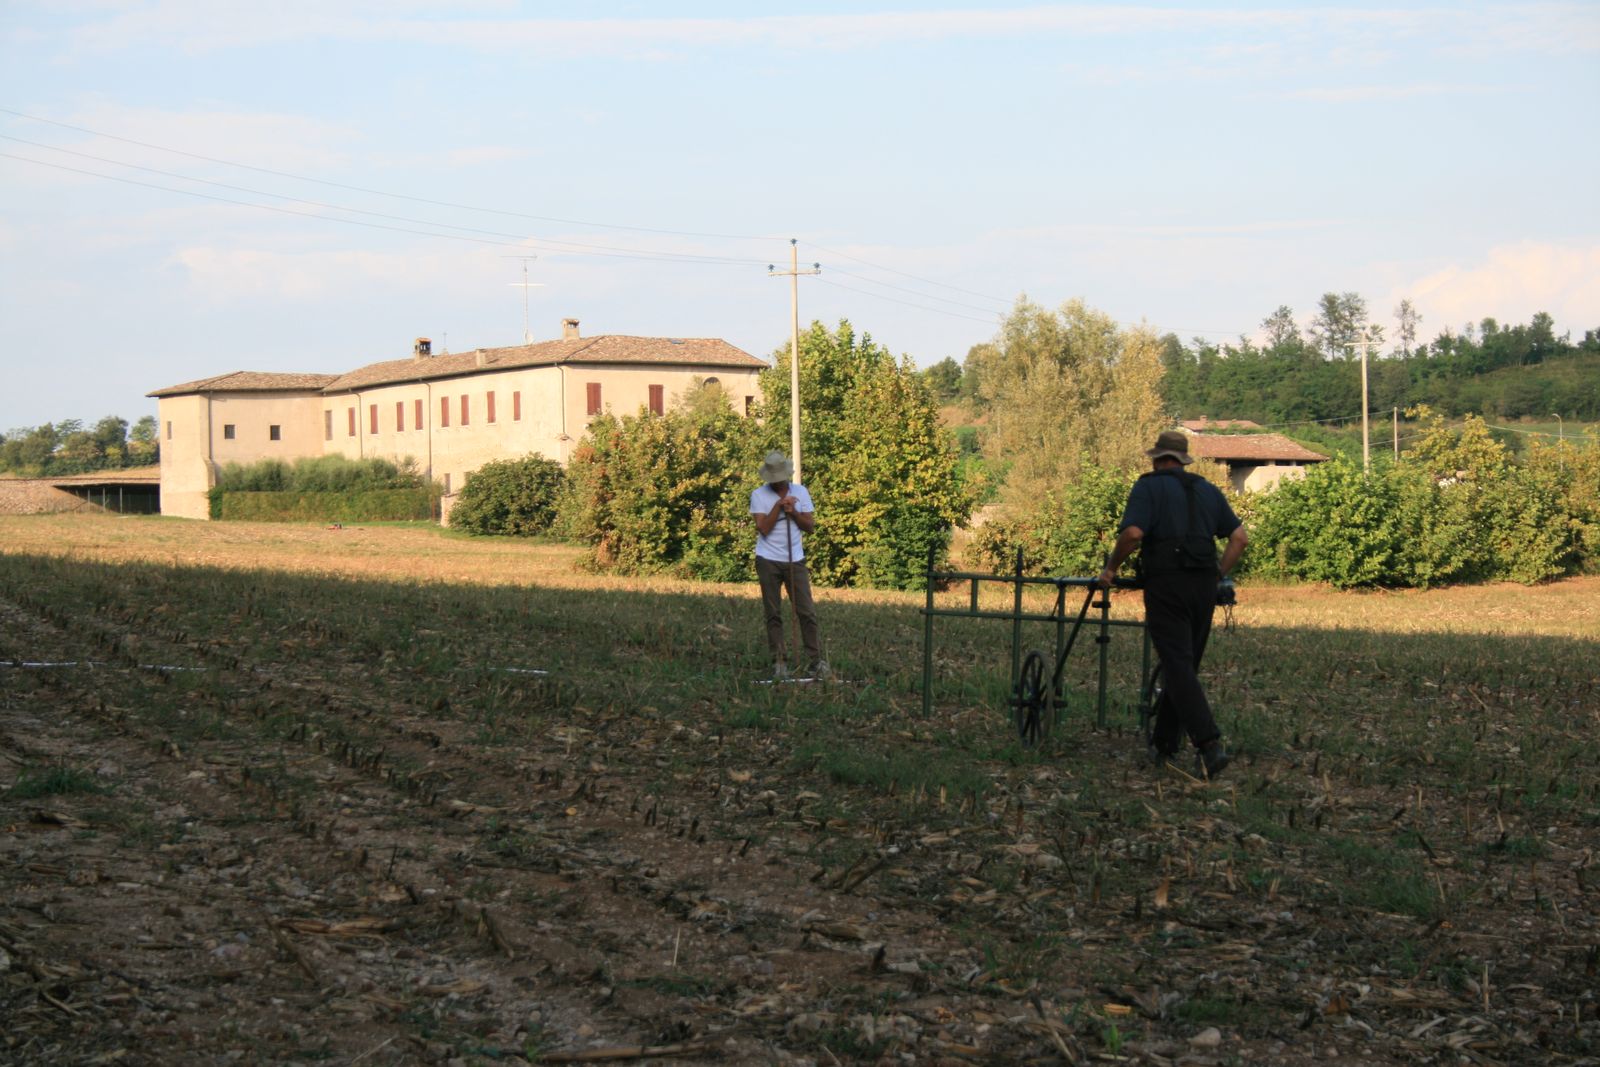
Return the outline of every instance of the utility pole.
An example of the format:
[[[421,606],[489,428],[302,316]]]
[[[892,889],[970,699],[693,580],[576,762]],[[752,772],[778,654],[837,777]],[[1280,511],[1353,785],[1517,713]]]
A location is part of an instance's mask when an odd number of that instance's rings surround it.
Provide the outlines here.
[[[542,287],[544,283],[531,283],[528,279],[528,263],[538,257],[532,254],[517,256],[504,256],[500,258],[514,258],[522,261],[523,282],[519,283],[506,283],[512,287],[522,287],[524,294],[524,344],[532,344],[529,321],[529,305],[528,301],[529,289],[533,287]]]
[[[820,274],[820,263],[814,263],[810,269],[802,270],[798,268],[797,240],[791,237],[791,265],[788,271],[780,271],[770,264],[768,270],[769,276],[788,276],[791,280],[791,448],[795,482],[802,482],[801,473],[800,390],[798,344],[798,276]]]
[[[1378,346],[1380,342],[1368,339],[1363,335],[1363,340],[1347,342],[1346,347],[1359,348],[1361,353],[1362,417],[1363,457],[1363,468],[1365,473],[1370,473],[1370,432],[1369,409],[1368,350]]]
[[[1393,430],[1393,457],[1397,462],[1399,457],[1398,450],[1398,406],[1392,408]]]

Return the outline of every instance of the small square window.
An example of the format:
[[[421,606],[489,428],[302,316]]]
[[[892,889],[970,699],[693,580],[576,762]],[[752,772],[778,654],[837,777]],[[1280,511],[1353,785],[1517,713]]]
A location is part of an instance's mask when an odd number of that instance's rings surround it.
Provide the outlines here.
[[[279,425],[269,425],[269,436],[270,440],[275,441],[281,440],[281,429]]]
[[[235,424],[224,424],[223,429],[223,436],[225,440],[235,440]]]

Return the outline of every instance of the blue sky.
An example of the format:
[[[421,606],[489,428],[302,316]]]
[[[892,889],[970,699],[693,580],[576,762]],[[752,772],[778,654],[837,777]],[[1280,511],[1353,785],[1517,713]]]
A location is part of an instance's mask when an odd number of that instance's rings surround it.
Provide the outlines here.
[[[1419,306],[1424,336],[1486,316],[1519,322],[1544,309],[1576,337],[1600,324],[1600,147],[1600,4],[1002,4],[893,1],[817,4],[272,2],[6,0],[0,13],[0,312],[6,331],[0,429],[63,419],[153,413],[147,390],[234,369],[334,372],[407,353],[419,334],[456,350],[522,340],[521,254],[530,254],[532,336],[556,337],[562,317],[581,318],[584,332],[721,337],[763,357],[788,339],[789,285],[765,270],[786,260],[790,236],[823,274],[800,281],[802,320],[845,318],[923,366],[988,339],[1019,293],[1051,306],[1076,297],[1122,321],[1221,340],[1251,333],[1281,303],[1306,320],[1324,291],[1358,291],[1385,327],[1402,296]]]

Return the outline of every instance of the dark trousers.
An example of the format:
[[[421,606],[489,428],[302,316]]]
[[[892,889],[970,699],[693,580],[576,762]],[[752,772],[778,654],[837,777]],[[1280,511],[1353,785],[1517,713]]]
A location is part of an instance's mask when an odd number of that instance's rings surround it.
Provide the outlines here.
[[[1212,625],[1218,579],[1213,571],[1179,571],[1174,573],[1145,576],[1144,598],[1147,628],[1162,668],[1163,691],[1156,707],[1151,741],[1165,753],[1177,752],[1185,733],[1196,748],[1221,736],[1198,674]]]
[[[775,662],[786,662],[782,605],[782,593],[787,588],[798,622],[808,665],[814,665],[822,658],[816,617],[807,568],[803,560],[792,563],[770,560],[757,556],[756,571],[761,591],[769,649]]]

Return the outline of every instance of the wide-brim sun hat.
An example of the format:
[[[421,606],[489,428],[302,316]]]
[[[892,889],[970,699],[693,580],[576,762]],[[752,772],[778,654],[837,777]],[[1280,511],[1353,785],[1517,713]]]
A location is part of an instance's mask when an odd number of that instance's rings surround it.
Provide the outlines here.
[[[759,478],[764,483],[786,481],[792,478],[794,470],[793,464],[783,452],[775,450],[767,453],[759,472]]]
[[[1187,451],[1188,443],[1186,435],[1177,431],[1165,431],[1158,436],[1155,446],[1144,453],[1151,459],[1169,457],[1176,459],[1180,464],[1189,465],[1194,461]]]

